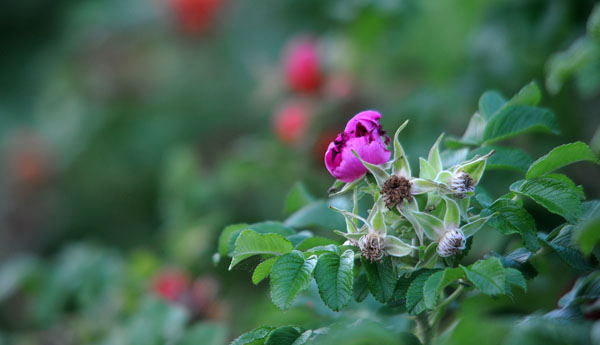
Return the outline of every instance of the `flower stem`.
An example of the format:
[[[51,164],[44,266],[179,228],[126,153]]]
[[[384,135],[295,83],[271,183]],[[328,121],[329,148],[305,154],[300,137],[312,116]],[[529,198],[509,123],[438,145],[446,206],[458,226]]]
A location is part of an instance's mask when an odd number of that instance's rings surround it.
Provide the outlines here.
[[[427,312],[423,312],[417,316],[415,320],[416,322],[416,333],[419,339],[423,345],[430,345],[433,337],[432,330],[428,320],[429,320],[429,316]]]
[[[459,285],[459,287],[447,298],[443,302],[438,305],[436,309],[431,315],[431,328],[435,328],[444,315],[446,310],[447,306],[459,297],[462,293],[464,289],[464,285]]]

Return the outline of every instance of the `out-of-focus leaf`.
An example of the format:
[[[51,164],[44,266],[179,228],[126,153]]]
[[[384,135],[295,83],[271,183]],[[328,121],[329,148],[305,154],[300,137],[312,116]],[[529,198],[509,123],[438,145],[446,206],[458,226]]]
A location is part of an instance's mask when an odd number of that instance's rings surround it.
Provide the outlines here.
[[[430,276],[429,276],[424,285],[424,304],[427,309],[433,309],[437,303],[439,295],[444,288],[453,282],[465,276],[464,271],[460,268],[446,268],[445,270],[436,272]]]
[[[584,254],[589,255],[592,251],[594,247],[600,240],[600,201],[596,200],[596,201],[583,202],[583,212],[582,217],[575,230],[573,235],[575,240],[579,245]]]
[[[424,289],[425,283],[437,270],[426,269],[413,273],[417,275],[410,285],[407,291],[406,296],[406,307],[408,311],[411,315],[416,315],[420,313],[426,309],[424,298]]]
[[[339,245],[340,243],[334,240],[322,237],[316,236],[315,237],[311,237],[304,240],[297,245],[295,249],[299,250],[300,251],[305,251],[315,247],[324,246],[333,244],[334,245]]]
[[[303,207],[291,215],[285,220],[285,225],[298,228],[312,228],[316,227],[328,229],[345,229],[346,226],[344,217],[340,214],[331,210],[329,207],[332,204],[339,206],[341,199],[332,199],[331,201],[321,200],[315,201]]]
[[[529,260],[533,254],[525,248],[519,248],[505,256],[492,252],[492,256],[493,255],[499,258],[504,267],[509,268],[513,268],[519,270],[523,274],[526,279],[531,279],[537,275],[537,271]]]
[[[290,345],[295,344],[295,341],[300,337],[303,332],[302,328],[291,326],[283,326],[277,328],[270,332],[265,341],[265,345]]]
[[[36,271],[37,267],[37,263],[32,257],[19,256],[5,261],[0,267],[0,302],[18,290],[28,277]]]
[[[284,210],[286,214],[290,214],[298,210],[307,205],[316,199],[309,193],[304,184],[297,182],[291,189],[288,194],[285,201]]]
[[[580,253],[572,242],[574,227],[573,225],[567,225],[562,227],[556,236],[551,241],[544,240],[557,254],[565,263],[577,270],[586,272],[595,268],[588,263],[582,253]]]
[[[353,290],[353,296],[356,302],[361,302],[368,296],[369,292],[369,285],[366,274],[362,272],[354,279]]]
[[[490,151],[495,150],[495,154],[490,157],[487,161],[486,170],[497,170],[495,169],[513,170],[521,172],[526,172],[532,162],[531,157],[526,153],[518,149],[499,146],[486,146],[470,152],[467,158],[471,158],[477,155],[482,156],[489,153]]]
[[[479,100],[479,112],[487,121],[506,103],[506,99],[499,92],[495,91],[485,91]]]
[[[227,329],[224,325],[216,323],[199,323],[188,329],[186,331],[182,338],[177,343],[177,345],[195,345],[199,344],[212,345],[223,345],[227,344]]]

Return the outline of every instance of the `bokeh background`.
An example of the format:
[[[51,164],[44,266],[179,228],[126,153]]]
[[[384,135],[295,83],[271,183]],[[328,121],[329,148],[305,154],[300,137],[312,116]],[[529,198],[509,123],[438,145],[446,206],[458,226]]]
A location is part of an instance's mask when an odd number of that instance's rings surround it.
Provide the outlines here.
[[[486,89],[495,89],[509,97],[533,79],[544,89],[543,105],[554,110],[563,132],[561,136],[533,135],[511,140],[535,159],[559,144],[580,140],[600,149],[600,44],[594,43],[585,25],[596,1],[586,0],[459,0],[437,1],[399,0],[269,0],[265,1],[223,0],[6,0],[0,6],[0,267],[0,344],[214,344],[222,344],[257,325],[295,323],[318,327],[335,317],[307,293],[301,307],[282,314],[269,303],[266,285],[253,286],[249,281],[251,265],[231,271],[216,257],[218,233],[229,223],[284,219],[291,212],[285,199],[293,185],[296,196],[324,198],[333,180],[324,167],[323,156],[327,145],[350,117],[363,109],[375,109],[383,113],[382,126],[390,132],[406,119],[411,120],[402,141],[412,162],[425,153],[441,132],[460,137],[477,106],[478,98]],[[522,312],[553,309],[559,295],[569,289],[572,277],[567,274],[556,281],[544,277],[528,301],[519,305]],[[566,170],[576,183],[582,184],[589,199],[600,198],[599,169],[591,165],[577,165]],[[484,178],[490,192],[500,196],[520,173],[491,172]],[[508,247],[493,236],[480,252]],[[537,225],[548,230],[559,220],[548,217]]]

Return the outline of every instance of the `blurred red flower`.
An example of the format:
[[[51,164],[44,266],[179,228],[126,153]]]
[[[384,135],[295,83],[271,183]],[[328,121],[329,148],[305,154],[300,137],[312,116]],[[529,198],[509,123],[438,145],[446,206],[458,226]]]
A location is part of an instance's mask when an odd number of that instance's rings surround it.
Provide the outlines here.
[[[311,93],[317,91],[321,85],[323,80],[317,47],[313,40],[306,38],[298,38],[291,41],[286,51],[285,58],[285,77],[289,87],[294,91]]]
[[[274,130],[279,139],[285,143],[290,144],[298,143],[304,137],[309,125],[309,121],[312,111],[310,106],[307,102],[294,100],[285,104],[276,112],[274,120]]]
[[[190,284],[190,280],[187,274],[182,271],[175,269],[170,269],[160,273],[155,279],[152,286],[152,290],[159,296],[167,300],[174,302],[180,301],[181,298],[189,288]]]
[[[190,33],[200,33],[206,31],[211,26],[216,15],[224,0],[169,0],[170,5],[175,13],[177,17],[180,26],[186,31]]]

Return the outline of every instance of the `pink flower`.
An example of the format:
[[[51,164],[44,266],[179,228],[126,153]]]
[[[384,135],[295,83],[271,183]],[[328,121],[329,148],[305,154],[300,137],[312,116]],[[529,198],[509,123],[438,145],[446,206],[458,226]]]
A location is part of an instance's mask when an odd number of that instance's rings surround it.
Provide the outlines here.
[[[275,133],[282,142],[289,144],[294,144],[300,141],[304,137],[309,125],[309,119],[311,111],[310,106],[304,102],[298,101],[292,101],[287,103],[280,109],[276,112],[273,125]]]
[[[190,280],[186,273],[177,269],[169,269],[162,272],[154,279],[152,286],[152,290],[159,296],[167,300],[174,302],[179,301],[190,285]]]
[[[372,164],[383,164],[389,160],[391,153],[386,146],[390,139],[386,136],[379,123],[381,116],[377,111],[363,111],[352,118],[347,124],[343,133],[340,133],[334,141],[330,143],[325,156],[325,164],[329,172],[338,179],[344,182],[352,182],[363,176],[368,171],[358,158],[351,152],[354,151],[365,161]]]
[[[288,48],[285,59],[285,75],[287,83],[292,90],[299,92],[316,92],[321,85],[322,81],[322,76],[317,49],[315,43],[308,39],[304,38],[292,42]]]

